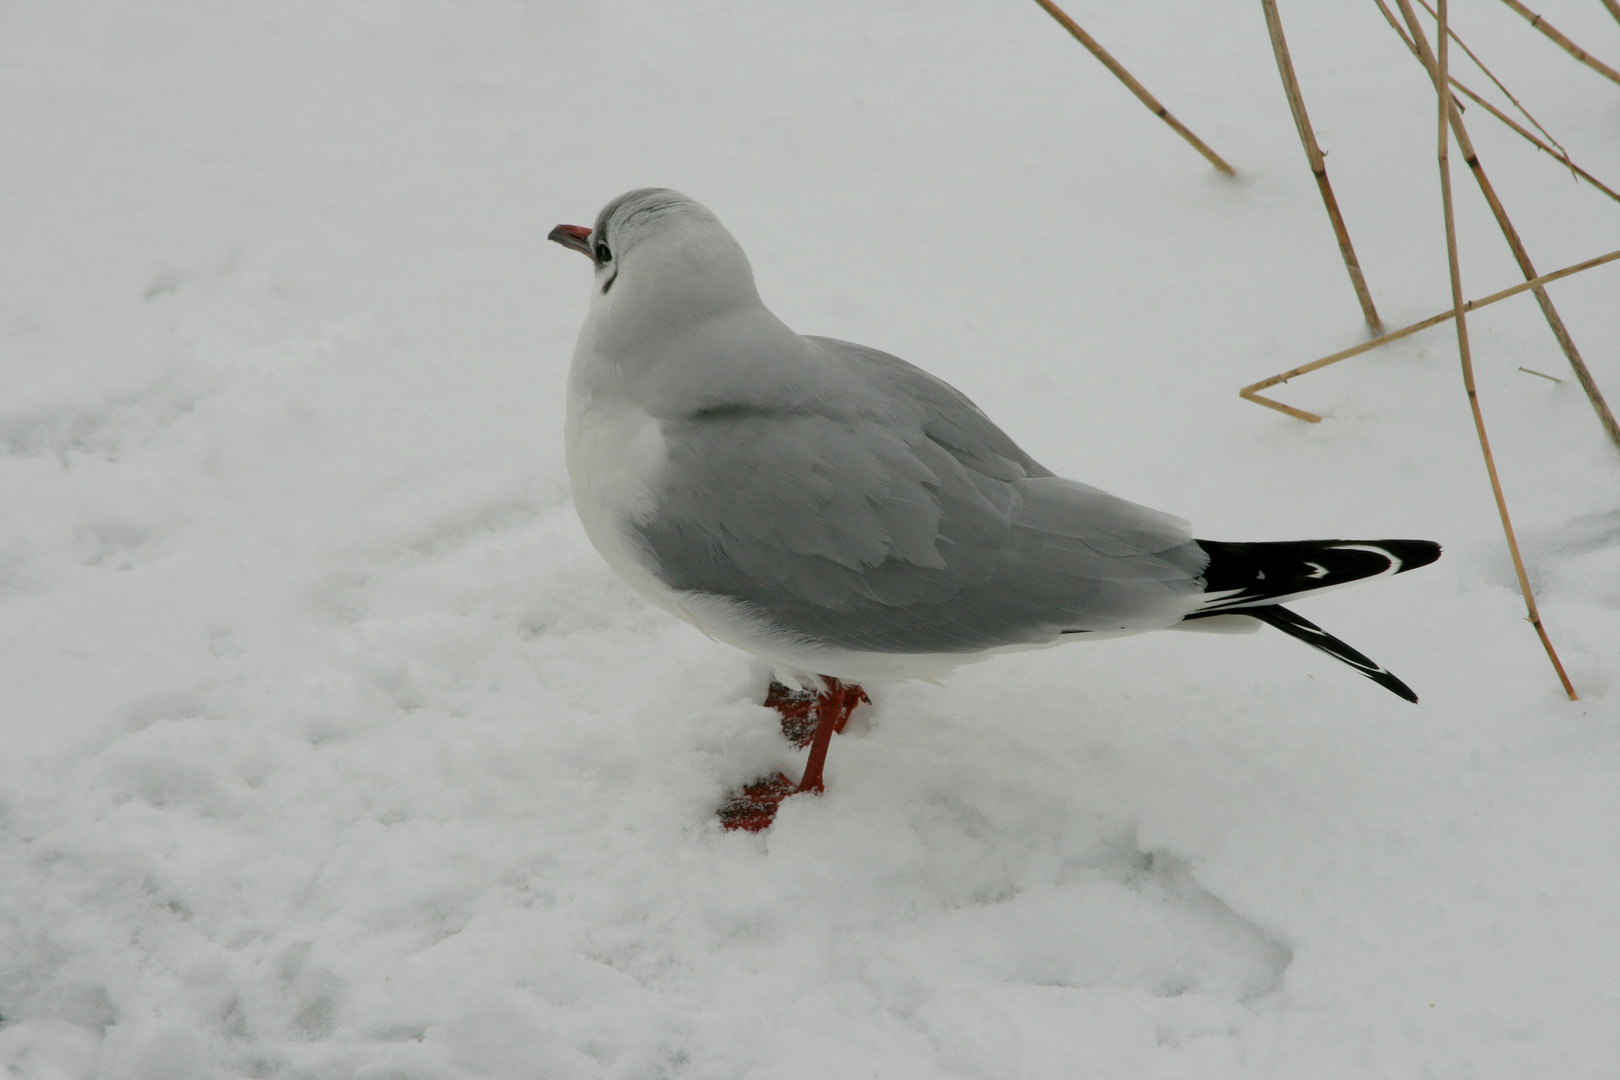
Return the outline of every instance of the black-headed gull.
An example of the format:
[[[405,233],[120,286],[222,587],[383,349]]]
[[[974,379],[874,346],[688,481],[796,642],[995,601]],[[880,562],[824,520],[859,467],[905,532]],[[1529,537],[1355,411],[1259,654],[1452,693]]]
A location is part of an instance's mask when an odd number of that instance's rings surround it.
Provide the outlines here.
[[[795,333],[763,306],[740,244],[707,208],[672,190],[639,188],[608,203],[592,228],[559,224],[549,238],[594,260],[595,283],[570,370],[565,443],[573,497],[588,536],[615,571],[650,600],[713,637],[762,658],[810,690],[798,695],[777,684],[768,700],[801,732],[815,714],[810,761],[798,785],[780,777],[747,788],[721,815],[730,827],[762,828],[785,794],[821,790],[826,745],[864,695],[859,682],[936,676],[999,652],[1164,629],[1243,630],[1266,623],[1333,656],[1410,702],[1417,696],[1385,668],[1280,605],[1304,594],[1423,566],[1439,558],[1438,544],[1414,540],[1235,543],[1194,539],[1187,522],[1053,474],[1030,457],[958,390],[899,358],[865,346]]]

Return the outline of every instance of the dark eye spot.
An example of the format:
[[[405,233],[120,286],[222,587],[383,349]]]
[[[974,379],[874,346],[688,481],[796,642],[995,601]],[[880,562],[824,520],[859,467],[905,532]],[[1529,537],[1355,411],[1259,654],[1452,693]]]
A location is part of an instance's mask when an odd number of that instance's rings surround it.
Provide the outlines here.
[[[595,250],[595,259],[598,264],[604,264],[612,260],[612,254],[609,248],[604,244],[597,244]]]

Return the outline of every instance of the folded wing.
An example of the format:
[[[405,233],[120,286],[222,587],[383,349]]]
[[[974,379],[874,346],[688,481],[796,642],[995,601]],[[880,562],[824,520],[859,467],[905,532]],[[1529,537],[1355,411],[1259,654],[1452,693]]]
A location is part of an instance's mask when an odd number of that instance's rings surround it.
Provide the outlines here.
[[[1135,631],[1171,626],[1199,606],[1206,554],[1178,519],[1049,474],[956,390],[895,357],[848,343],[810,339],[865,392],[839,396],[840,409],[815,400],[714,406],[665,423],[670,468],[656,514],[636,529],[652,568],[670,588],[724,597],[802,640],[845,649],[892,653],[963,652],[1049,642],[1062,633]]]

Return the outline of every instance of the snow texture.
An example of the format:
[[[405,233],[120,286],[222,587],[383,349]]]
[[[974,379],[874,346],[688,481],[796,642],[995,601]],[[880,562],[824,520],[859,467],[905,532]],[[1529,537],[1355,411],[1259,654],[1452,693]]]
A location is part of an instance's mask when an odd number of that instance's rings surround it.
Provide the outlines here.
[[[1031,3],[294,0],[273,4],[59,0],[0,9],[0,1064],[29,1080],[984,1077],[1373,1078],[1610,1077],[1620,1073],[1620,707],[1620,463],[1527,296],[1471,318],[1481,397],[1543,614],[1583,699],[1567,703],[1525,621],[1444,327],[1277,389],[1282,399],[1328,416],[1314,427],[1238,400],[1237,387],[1361,340],[1365,331],[1286,108],[1257,6],[1072,0],[1070,11],[1241,174],[1220,178]],[[768,834],[724,834],[712,814],[727,789],[798,760],[761,705],[766,672],[640,600],[591,551],[569,502],[561,454],[561,394],[590,272],[544,235],[641,184],[680,188],[714,208],[751,254],[765,301],[797,330],[872,344],[946,377],[1057,472],[1189,519],[1218,540],[1416,536],[1447,546],[1435,567],[1300,604],[1302,612],[1401,674],[1424,698],[1415,709],[1285,636],[1151,635],[997,659],[933,684],[883,687],[832,749],[826,795],[791,799]],[[1305,95],[1369,282],[1392,327],[1448,306],[1429,85],[1370,4],[1281,4]],[[1458,29],[1589,171],[1620,180],[1620,93],[1494,2],[1457,2]],[[1620,208],[1473,109],[1467,113],[1482,156],[1542,271],[1620,247]],[[1611,265],[1551,290],[1601,384],[1620,402],[1620,277]],[[1477,192],[1456,163],[1465,291],[1475,297],[1518,280]],[[1598,3],[1543,0],[1549,21],[1613,64],[1620,31]]]

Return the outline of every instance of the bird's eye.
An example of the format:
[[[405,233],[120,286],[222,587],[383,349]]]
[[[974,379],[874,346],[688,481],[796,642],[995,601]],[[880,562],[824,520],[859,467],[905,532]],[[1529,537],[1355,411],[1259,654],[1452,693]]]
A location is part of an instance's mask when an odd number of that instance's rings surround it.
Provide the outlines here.
[[[612,260],[612,254],[606,244],[597,244],[595,250],[595,259],[598,264],[604,264]]]

